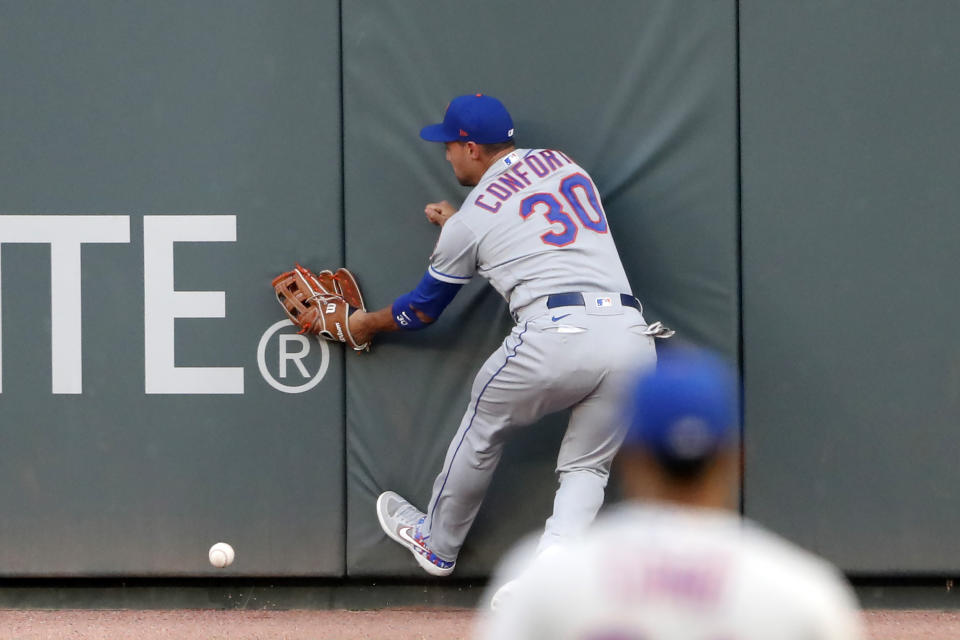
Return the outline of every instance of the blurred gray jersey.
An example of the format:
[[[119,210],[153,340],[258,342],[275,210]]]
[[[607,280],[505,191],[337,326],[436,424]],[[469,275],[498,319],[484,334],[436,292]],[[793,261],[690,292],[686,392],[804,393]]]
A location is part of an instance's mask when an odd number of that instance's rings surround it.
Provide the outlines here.
[[[682,640],[859,640],[864,637],[854,592],[833,566],[733,513],[652,503],[625,505],[603,517],[581,539],[533,561],[503,606],[485,617],[478,626],[477,640],[677,639]],[[527,554],[513,554],[508,561],[528,566]],[[518,575],[520,567],[500,566],[507,575]]]
[[[429,272],[436,280],[463,285],[479,272],[506,299],[515,317],[523,316],[524,307],[551,293],[596,291],[631,293],[596,187],[586,171],[560,151],[518,149],[494,163],[464,201],[459,211],[445,223],[430,262]]]

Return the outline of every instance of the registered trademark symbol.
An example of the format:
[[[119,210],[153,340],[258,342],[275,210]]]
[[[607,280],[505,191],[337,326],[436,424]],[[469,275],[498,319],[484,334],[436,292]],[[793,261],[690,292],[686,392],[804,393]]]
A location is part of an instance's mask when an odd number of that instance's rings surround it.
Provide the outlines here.
[[[257,352],[257,360],[260,373],[266,382],[272,387],[284,393],[302,393],[315,387],[325,377],[329,364],[329,347],[326,341],[318,337],[316,341],[319,346],[321,355],[319,370],[311,377],[303,361],[315,346],[304,334],[281,334],[278,346],[278,369],[280,378],[286,378],[291,368],[296,369],[300,376],[308,380],[302,385],[287,385],[276,379],[267,367],[266,358],[266,350],[271,338],[282,329],[295,326],[290,320],[286,319],[275,323],[266,330],[259,341]]]

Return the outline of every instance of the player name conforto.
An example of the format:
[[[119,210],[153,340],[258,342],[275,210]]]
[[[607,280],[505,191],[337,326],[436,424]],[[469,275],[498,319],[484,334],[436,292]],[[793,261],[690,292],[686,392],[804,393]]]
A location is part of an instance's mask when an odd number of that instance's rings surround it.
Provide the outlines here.
[[[529,176],[531,172],[539,178],[543,178],[561,168],[574,162],[562,152],[551,150],[541,150],[537,152],[532,152],[515,163],[511,162],[508,169],[496,180],[487,185],[485,192],[477,197],[474,201],[475,205],[493,213],[498,212],[503,203],[510,199],[513,195],[531,184]],[[505,161],[510,160],[509,156]]]
[[[174,327],[176,318],[225,318],[225,293],[221,291],[175,291],[174,286],[174,242],[236,242],[236,215],[145,215],[143,219],[143,261],[145,394],[242,394],[244,390],[243,367],[177,367],[174,358]],[[82,392],[81,271],[81,246],[85,244],[130,243],[130,215],[0,215],[0,245],[12,243],[49,244],[51,259],[51,336],[52,392],[56,394],[78,394]],[[2,345],[0,341],[0,363],[2,359]]]

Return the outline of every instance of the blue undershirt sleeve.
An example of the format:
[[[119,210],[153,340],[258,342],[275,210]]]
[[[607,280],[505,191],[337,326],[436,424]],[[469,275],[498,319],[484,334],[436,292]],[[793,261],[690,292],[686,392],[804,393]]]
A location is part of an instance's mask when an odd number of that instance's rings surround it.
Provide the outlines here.
[[[432,276],[428,270],[414,290],[397,298],[392,305],[392,312],[394,319],[399,327],[404,330],[419,330],[430,324],[421,320],[416,312],[420,312],[429,318],[431,322],[435,321],[452,300],[463,285],[441,281]]]

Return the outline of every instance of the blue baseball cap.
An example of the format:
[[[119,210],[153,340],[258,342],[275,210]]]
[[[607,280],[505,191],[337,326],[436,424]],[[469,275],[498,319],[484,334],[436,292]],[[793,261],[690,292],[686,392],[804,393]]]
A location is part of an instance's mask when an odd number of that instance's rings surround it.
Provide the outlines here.
[[[514,133],[514,127],[512,119],[508,111],[498,99],[479,93],[455,97],[447,107],[442,123],[425,126],[419,134],[425,140],[436,142],[471,141],[482,144],[492,144],[512,140]]]
[[[704,459],[736,442],[734,435],[738,428],[738,385],[736,377],[729,366],[717,356],[701,350],[677,350],[664,353],[653,372],[640,377],[633,388],[629,427],[624,446],[644,447],[660,459],[690,461]]]

